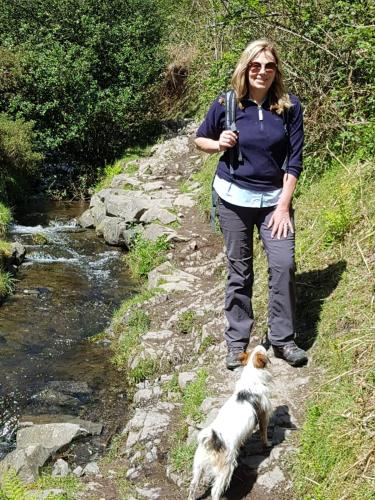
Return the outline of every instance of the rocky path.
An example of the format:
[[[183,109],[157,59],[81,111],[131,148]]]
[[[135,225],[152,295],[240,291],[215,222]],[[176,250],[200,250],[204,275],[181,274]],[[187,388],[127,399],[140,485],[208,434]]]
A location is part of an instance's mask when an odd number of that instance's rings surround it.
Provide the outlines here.
[[[154,238],[165,231],[174,244],[167,261],[149,274],[149,288],[158,286],[164,291],[138,307],[151,317],[151,329],[142,336],[140,348],[129,362],[129,369],[135,369],[146,360],[154,360],[158,367],[157,374],[136,386],[130,417],[123,425],[123,431],[109,460],[103,461],[99,475],[89,481],[89,490],[79,496],[89,499],[186,499],[190,476],[190,467],[182,460],[176,460],[176,450],[191,450],[198,431],[213,419],[225,399],[230,395],[241,369],[229,373],[224,364],[226,349],[223,339],[224,322],[223,307],[225,279],[225,261],[221,237],[214,234],[198,210],[194,195],[200,186],[191,181],[191,175],[200,168],[203,160],[194,150],[191,129],[155,148],[153,156],[140,161],[138,173],[131,175],[122,174],[114,179],[111,187],[97,195],[82,221],[96,226],[99,233],[112,243],[127,240],[130,236],[125,219],[130,216],[143,225],[145,237]],[[271,355],[271,372],[273,376],[272,399],[274,414],[269,428],[270,450],[263,451],[257,431],[244,447],[229,490],[225,497],[229,499],[291,499],[294,493],[288,470],[290,454],[295,451],[295,432],[301,424],[301,410],[311,372],[308,367],[295,369]],[[206,378],[204,384],[206,394],[195,416],[183,414],[186,396],[189,386],[199,380],[203,373]],[[191,192],[182,195],[177,186],[186,178],[190,183]],[[125,208],[116,201],[129,198],[129,192],[133,201],[130,207]],[[262,341],[261,332],[256,332],[249,348]],[[166,225],[177,219],[182,225],[176,229]],[[201,498],[209,498],[209,490],[201,486]],[[134,186],[133,190],[123,191],[124,184]],[[184,330],[182,323],[188,319],[188,324]],[[114,334],[109,330],[108,339]]]

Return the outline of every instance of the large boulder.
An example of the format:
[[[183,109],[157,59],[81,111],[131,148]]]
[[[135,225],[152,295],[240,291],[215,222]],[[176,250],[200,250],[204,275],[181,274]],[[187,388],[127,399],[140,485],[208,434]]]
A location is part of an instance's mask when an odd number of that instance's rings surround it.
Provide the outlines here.
[[[158,220],[161,224],[169,224],[176,221],[177,219],[176,215],[173,214],[165,209],[156,207],[153,207],[149,209],[141,216],[140,221],[146,223],[150,223]]]
[[[93,228],[95,225],[94,219],[90,209],[87,209],[78,219],[78,224],[82,227],[86,229],[89,228]]]
[[[126,222],[122,218],[118,217],[113,217],[105,216],[101,221],[96,228],[96,232],[98,236],[103,236],[104,240],[110,245],[119,245],[126,244],[126,240],[124,237],[124,233],[126,229]]]
[[[90,434],[100,434],[102,430],[102,425],[83,420],[75,417],[67,416],[54,416],[55,420],[60,419],[65,421],[49,423],[34,424],[34,421],[24,422],[17,433],[17,448],[5,457],[0,463],[0,479],[5,472],[10,469],[15,470],[23,482],[30,483],[35,482],[38,477],[39,470],[52,455],[69,444],[73,440],[80,436],[86,436]],[[54,418],[50,416],[33,417],[28,417],[35,421],[47,421]]]
[[[107,215],[123,218],[126,222],[130,223],[139,221],[140,218],[144,212],[152,206],[152,202],[150,198],[146,196],[140,191],[124,191],[120,192],[117,190],[113,190],[104,200]]]

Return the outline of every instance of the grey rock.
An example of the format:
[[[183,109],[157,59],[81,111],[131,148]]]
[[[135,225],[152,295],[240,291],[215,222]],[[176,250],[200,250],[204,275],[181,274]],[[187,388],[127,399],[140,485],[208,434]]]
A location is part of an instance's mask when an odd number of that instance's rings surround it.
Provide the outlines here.
[[[53,477],[65,477],[70,473],[70,469],[68,464],[65,460],[61,459],[58,459],[55,463],[53,467],[52,474]]]
[[[174,268],[169,262],[165,262],[153,270],[148,275],[148,286],[150,289],[158,287],[162,288],[168,292],[176,291],[180,290],[185,291],[193,288],[194,283],[199,279],[196,276]]]
[[[14,266],[18,267],[22,264],[25,258],[26,254],[26,249],[24,245],[19,242],[13,242],[10,246],[10,253],[9,257],[6,258],[6,265],[7,267]]]
[[[28,446],[22,449],[17,449],[7,455],[0,463],[0,482],[4,473],[10,469],[14,470],[22,481],[26,483],[32,483],[36,481],[39,473],[39,469],[46,461],[50,455],[48,450],[42,446],[37,444]]]
[[[124,243],[124,232],[126,228],[126,223],[122,218],[118,217],[113,217],[105,216],[100,223],[96,228],[96,232],[98,236],[103,236],[104,240],[110,245],[119,245]]]
[[[55,415],[48,414],[42,415],[26,415],[22,416],[19,420],[19,428],[30,427],[34,425],[55,424],[67,423],[74,424],[80,426],[85,429],[87,434],[94,435],[100,435],[102,431],[103,425],[100,423],[96,423],[89,421],[81,419],[78,417],[70,415],[59,414]]]
[[[100,471],[97,463],[95,462],[90,462],[84,467],[83,472],[84,475],[95,475],[99,474]]]
[[[107,214],[113,216],[122,218],[125,221],[129,223],[138,221],[144,212],[152,206],[151,199],[146,196],[140,191],[122,191],[122,193],[118,193],[114,189],[105,200],[105,205]]]
[[[120,174],[113,177],[110,187],[113,188],[123,188],[127,186],[138,187],[142,184],[141,183],[137,178],[131,177],[126,174]]]
[[[152,223],[146,227],[142,233],[143,236],[146,240],[155,241],[160,237],[165,235],[166,237],[167,235],[167,240],[173,239],[173,238],[177,236],[177,233],[173,229],[157,224]]]
[[[142,186],[142,189],[146,192],[154,191],[163,189],[165,187],[165,183],[164,182],[159,180],[159,181],[150,182],[146,183]]]
[[[97,226],[102,222],[106,215],[106,211],[104,203],[101,202],[100,204],[93,206],[90,210],[94,221],[94,225]]]
[[[150,223],[154,221],[160,221],[161,224],[169,224],[177,220],[177,217],[173,214],[162,208],[153,207],[149,209],[141,216],[140,221],[144,223]]]
[[[161,490],[158,488],[149,488],[151,489],[145,488],[136,488],[137,494],[141,496],[143,498],[151,499],[152,500],[161,498]]]
[[[63,496],[66,494],[65,490],[64,490],[60,488],[52,488],[41,491],[35,491],[31,490],[30,493],[30,500],[46,500],[51,498],[55,498],[57,496]]]
[[[257,482],[258,484],[264,487],[270,491],[286,479],[281,469],[277,466],[275,468],[259,476],[258,475]]]
[[[182,194],[178,196],[177,196],[174,201],[174,205],[178,207],[184,207],[189,208],[193,207],[196,203],[192,197],[187,194]]]
[[[186,386],[194,380],[196,379],[197,375],[195,372],[182,372],[178,374],[178,382],[179,386],[183,391],[186,387]]]
[[[75,438],[81,435],[88,435],[87,431],[76,424],[68,423],[52,423],[50,424],[34,425],[22,428],[17,432],[17,447],[21,449],[31,446],[36,446],[40,445],[45,447],[51,454],[72,441]]]
[[[173,336],[173,332],[169,330],[160,330],[162,331],[148,332],[142,336],[143,343],[144,342],[164,342],[172,338]]]
[[[78,466],[73,470],[73,474],[78,477],[81,477],[83,474],[83,468],[82,466]]]
[[[96,225],[95,224],[94,218],[91,212],[91,209],[87,209],[78,219],[78,223],[81,227],[86,228],[92,228]]]
[[[128,434],[126,445],[127,450],[133,447],[137,443],[148,442],[152,439],[156,438],[161,434],[165,432],[170,422],[170,412],[176,407],[172,403],[161,402],[155,407],[148,410],[137,408],[134,417],[129,422],[125,430]]]

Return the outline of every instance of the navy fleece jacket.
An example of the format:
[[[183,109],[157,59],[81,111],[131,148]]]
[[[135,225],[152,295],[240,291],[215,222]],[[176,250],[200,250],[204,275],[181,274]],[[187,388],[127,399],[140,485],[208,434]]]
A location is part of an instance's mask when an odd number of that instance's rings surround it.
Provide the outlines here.
[[[268,191],[282,187],[284,173],[281,169],[287,153],[287,137],[284,130],[283,117],[270,110],[268,100],[264,101],[260,114],[257,104],[252,101],[246,99],[242,101],[243,109],[236,107],[236,125],[239,132],[239,146],[241,150],[243,161],[234,165],[234,175],[230,175],[229,155],[228,150],[220,157],[217,170],[218,176],[241,187],[263,192]],[[296,96],[289,95],[293,106],[289,110],[289,151],[288,172],[298,178],[302,169],[303,127],[303,116],[301,104]],[[221,103],[221,99],[216,99],[210,108],[204,120],[198,129],[196,136],[218,140],[221,132],[225,129],[225,106]],[[259,116],[263,114],[263,121]]]

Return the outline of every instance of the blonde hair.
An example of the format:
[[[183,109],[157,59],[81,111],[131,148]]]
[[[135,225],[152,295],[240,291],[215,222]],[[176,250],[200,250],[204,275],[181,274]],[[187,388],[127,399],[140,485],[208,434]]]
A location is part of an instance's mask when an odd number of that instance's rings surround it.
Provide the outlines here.
[[[248,69],[249,65],[258,54],[265,51],[269,51],[273,56],[277,66],[274,80],[269,91],[270,107],[271,111],[275,111],[277,114],[281,114],[284,110],[290,108],[292,104],[288,95],[285,90],[282,73],[280,65],[280,59],[277,53],[274,43],[266,39],[261,39],[251,42],[242,53],[238,63],[233,73],[231,83],[236,95],[237,101],[240,105],[241,100],[249,96],[250,91],[248,77]]]

